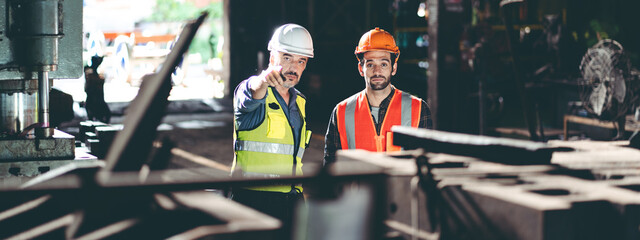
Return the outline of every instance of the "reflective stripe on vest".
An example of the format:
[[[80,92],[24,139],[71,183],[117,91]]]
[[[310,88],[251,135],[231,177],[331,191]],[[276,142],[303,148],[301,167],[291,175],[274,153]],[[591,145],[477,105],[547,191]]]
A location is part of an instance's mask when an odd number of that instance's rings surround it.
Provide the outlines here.
[[[345,116],[344,118],[345,124],[344,122],[347,137],[348,147],[350,149],[354,149],[356,148],[355,141],[355,111],[357,103],[357,95],[353,96],[347,100],[346,104],[345,113],[344,111]]]
[[[271,153],[289,155],[294,155],[294,146],[289,144],[271,143],[263,142],[249,141],[237,140],[235,144],[235,151],[247,151],[267,153]],[[297,156],[298,158],[302,158],[304,153],[305,149],[299,146]]]
[[[243,177],[250,178],[278,178],[282,175],[272,174],[258,173],[252,172],[243,172]],[[278,185],[274,185],[268,186],[270,190],[285,189],[285,191],[287,191],[291,189],[291,185],[289,184],[280,184]],[[248,189],[252,189],[261,191],[265,190],[263,185],[263,187],[248,187]],[[302,190],[302,184],[298,183],[299,184],[295,184],[296,188],[298,188],[301,192]]]
[[[412,102],[412,98],[413,97],[408,94],[404,93],[402,93],[401,104],[401,125],[404,126],[411,126],[412,106],[411,107]]]
[[[392,136],[389,132],[391,127],[395,125],[400,125],[413,127],[417,127],[419,123],[421,107],[421,99],[396,89],[390,102],[381,127],[380,135],[377,135],[370,111],[369,104],[364,91],[354,95],[339,104],[337,109],[338,125],[338,131],[340,132],[341,144],[343,149],[364,149],[372,151],[383,151],[387,150],[387,146],[391,146]],[[389,150],[400,150],[397,147]],[[356,129],[360,129],[361,132],[356,133]]]
[[[260,178],[276,178],[281,176],[282,175],[274,174],[259,173],[251,172],[243,172],[243,177]]]

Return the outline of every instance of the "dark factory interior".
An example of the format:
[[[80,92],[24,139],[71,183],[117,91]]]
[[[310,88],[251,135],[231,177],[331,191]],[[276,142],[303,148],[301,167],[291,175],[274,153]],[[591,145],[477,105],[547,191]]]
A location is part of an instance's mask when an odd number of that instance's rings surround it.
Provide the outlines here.
[[[640,1],[610,0],[81,0],[0,0],[0,230],[1,239],[411,239],[582,239],[640,239],[640,32],[638,28]],[[375,85],[382,78],[388,85]]]
[[[463,133],[528,138],[527,124],[522,112],[532,107],[531,121],[537,126],[543,126],[543,140],[560,138],[565,114],[589,115],[575,104],[580,104],[580,62],[587,50],[601,38],[609,38],[621,43],[633,66],[638,60],[636,47],[639,37],[632,20],[638,17],[634,13],[637,3],[620,1],[526,1],[516,9],[500,8],[500,1],[462,1],[431,2],[423,1],[333,1],[320,3],[313,1],[284,1],[278,4],[270,2],[232,1],[227,7],[229,14],[229,38],[233,39],[229,47],[229,75],[231,89],[239,82],[267,67],[268,56],[265,46],[274,27],[287,22],[295,22],[307,27],[313,36],[318,55],[310,63],[298,88],[309,98],[309,120],[320,124],[319,130],[325,127],[328,116],[336,103],[358,91],[364,83],[359,80],[353,49],[361,34],[371,28],[378,27],[392,32],[397,39],[401,53],[394,85],[428,101],[430,105],[436,129]],[[514,29],[512,33],[514,52],[509,49],[504,17],[509,17]],[[586,138],[605,140],[613,133],[594,128]],[[437,17],[420,17],[416,14],[421,7],[427,12],[438,12]],[[526,92],[528,105],[522,105],[521,92]],[[514,67],[512,54],[518,55],[518,66]],[[518,83],[524,84],[526,89],[518,90]],[[236,6],[242,10],[235,13]]]

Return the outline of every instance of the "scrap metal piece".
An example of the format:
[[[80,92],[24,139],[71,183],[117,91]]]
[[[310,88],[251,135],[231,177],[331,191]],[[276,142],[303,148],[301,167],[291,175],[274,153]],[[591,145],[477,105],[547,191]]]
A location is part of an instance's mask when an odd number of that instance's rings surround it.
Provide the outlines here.
[[[553,147],[544,143],[522,140],[473,135],[440,131],[435,130],[421,129],[399,126],[392,127],[394,145],[400,146],[407,150],[422,148],[427,152],[452,154],[457,155],[475,157],[487,161],[513,165],[550,164],[553,151],[568,151],[573,149],[562,147]]]

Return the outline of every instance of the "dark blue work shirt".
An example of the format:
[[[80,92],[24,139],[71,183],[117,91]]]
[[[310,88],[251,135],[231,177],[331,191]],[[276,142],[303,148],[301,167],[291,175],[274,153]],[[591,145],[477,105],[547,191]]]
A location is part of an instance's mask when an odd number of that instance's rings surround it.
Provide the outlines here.
[[[253,99],[251,90],[249,88],[249,80],[258,76],[252,76],[252,77],[241,82],[234,91],[234,116],[236,123],[236,131],[253,129],[259,126],[264,121],[265,113],[266,95],[261,99]],[[275,95],[275,97],[282,108],[284,113],[287,118],[289,123],[293,128],[294,142],[295,146],[299,146],[300,140],[300,134],[303,123],[303,120],[298,107],[296,103],[296,99],[299,92],[294,88],[290,88],[289,91],[290,97],[288,106],[275,88],[271,90]]]

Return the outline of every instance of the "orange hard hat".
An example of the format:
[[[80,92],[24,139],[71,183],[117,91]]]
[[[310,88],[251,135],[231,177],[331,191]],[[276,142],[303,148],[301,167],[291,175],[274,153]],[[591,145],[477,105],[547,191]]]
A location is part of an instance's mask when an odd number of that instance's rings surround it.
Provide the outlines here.
[[[357,55],[368,51],[378,50],[390,52],[396,54],[396,62],[398,58],[400,53],[399,48],[398,48],[392,35],[386,31],[377,27],[371,30],[366,33],[360,38],[359,43],[355,51],[356,57],[360,60]]]

